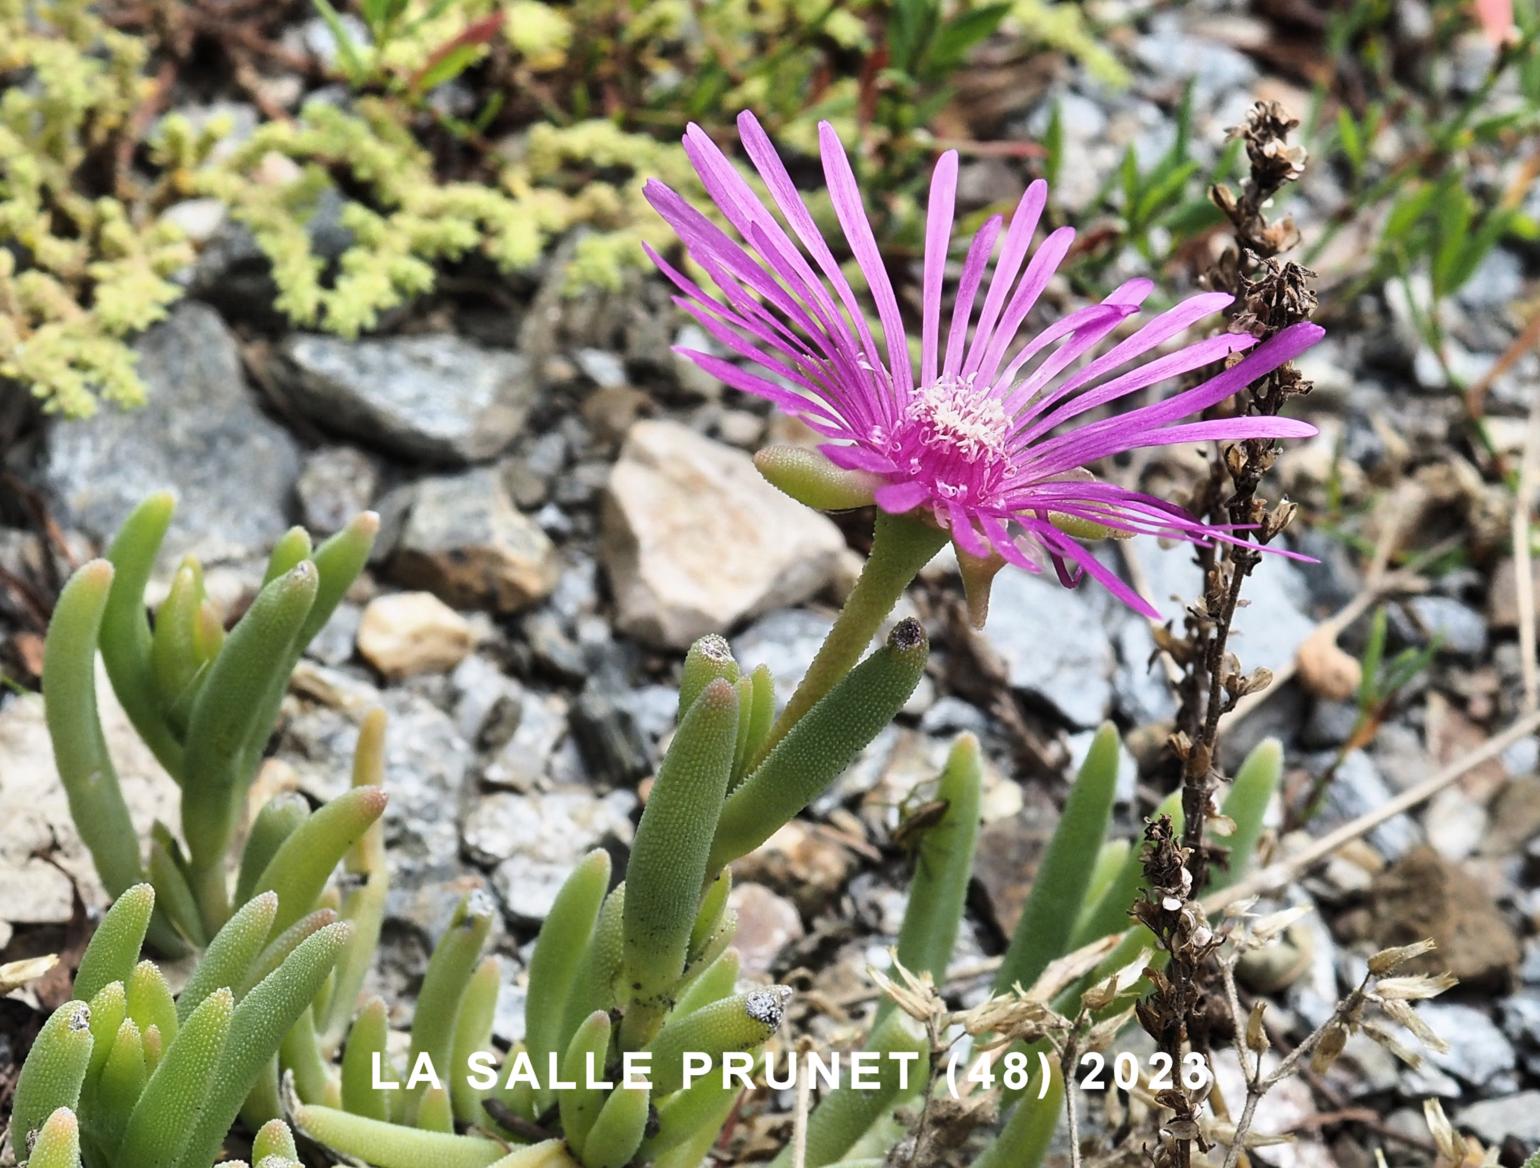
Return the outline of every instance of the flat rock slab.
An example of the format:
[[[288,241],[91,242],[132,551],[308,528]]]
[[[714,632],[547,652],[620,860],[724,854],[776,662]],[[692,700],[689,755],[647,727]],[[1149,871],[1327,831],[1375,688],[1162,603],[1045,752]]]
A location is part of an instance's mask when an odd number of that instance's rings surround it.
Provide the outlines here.
[[[50,430],[42,478],[59,509],[61,522],[104,542],[136,505],[153,492],[173,487],[180,498],[176,516],[166,540],[161,565],[168,573],[180,553],[195,551],[206,561],[235,560],[262,552],[289,526],[288,503],[301,462],[297,445],[285,430],[262,413],[246,387],[235,339],[212,308],[186,301],[135,343],[139,371],[149,389],[147,405],[134,411],[105,410],[90,420],[58,424]]]
[[[634,425],[611,476],[602,506],[601,556],[617,603],[616,625],[628,634],[660,647],[683,649],[704,633],[726,631],[744,619],[805,600],[825,586],[836,574],[846,543],[832,521],[783,495],[760,476],[749,456],[673,422],[649,421]]]
[[[321,426],[382,451],[408,459],[441,464],[463,464],[492,458],[505,449],[522,428],[536,393],[527,359],[515,353],[484,348],[450,333],[350,340],[315,334],[299,334],[281,345],[283,385],[292,403]]]

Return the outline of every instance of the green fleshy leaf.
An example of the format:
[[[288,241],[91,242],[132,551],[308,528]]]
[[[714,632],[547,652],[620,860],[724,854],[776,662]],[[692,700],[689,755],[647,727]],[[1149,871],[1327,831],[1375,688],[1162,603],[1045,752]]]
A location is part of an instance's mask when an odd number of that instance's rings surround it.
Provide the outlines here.
[[[686,654],[681,671],[677,720],[681,724],[697,699],[710,683],[719,678],[735,684],[740,676],[740,668],[726,639],[717,634],[707,634],[694,642]]]
[[[775,720],[775,698],[774,679],[768,667],[760,663],[749,675],[750,695],[747,703],[740,703],[740,719],[747,723],[745,748],[735,763],[730,790],[734,789],[746,774],[752,761],[762,755]]]
[[[118,1030],[127,1016],[126,994],[123,982],[113,982],[99,990],[89,1003],[92,1047],[82,1091],[82,1099],[89,1104],[95,1080],[105,1063]]]
[[[273,719],[261,717],[264,694],[276,684],[286,684],[288,652],[316,599],[319,579],[314,565],[306,561],[264,588],[232,631],[210,669],[190,718],[182,810],[183,831],[190,847],[193,867],[202,872],[216,872],[222,865],[249,777],[243,762],[254,740],[266,741]],[[209,904],[202,900],[207,924]]]
[[[264,1159],[275,1156],[290,1159],[298,1159],[298,1153],[292,1134],[287,1124],[280,1120],[274,1120],[264,1125],[255,1136],[253,1143],[253,1160],[259,1164]]]
[[[259,889],[257,883],[280,846],[311,815],[310,805],[303,795],[293,791],[278,792],[262,806],[253,821],[244,846],[233,899],[236,904],[245,904]]]
[[[903,1067],[907,1067],[907,1088],[911,1094],[926,1082],[930,1049],[928,1039],[907,1015],[895,1012],[874,1029],[865,1049],[879,1054],[877,1076],[878,1088],[860,1091],[845,1083],[826,1093],[810,1117],[807,1133],[805,1168],[824,1168],[841,1160],[865,1133],[899,1097],[904,1087]],[[773,1162],[775,1168],[789,1168],[792,1159],[789,1145]],[[915,1054],[902,1067],[891,1055]]]
[[[415,1119],[417,1128],[424,1131],[447,1133],[453,1133],[454,1127],[453,1106],[449,1092],[442,1086],[430,1086],[423,1091],[419,1102]]]
[[[687,952],[690,962],[697,961],[712,939],[720,929],[725,915],[728,911],[728,902],[732,887],[731,870],[723,869],[710,884],[702,898],[700,908],[691,929]]]
[[[263,949],[279,906],[278,896],[265,891],[243,905],[211,940],[201,960],[177,999],[178,1019],[184,1023],[209,995],[218,989],[238,987],[243,984]]]
[[[597,919],[591,939],[578,965],[564,1011],[562,1034],[573,1034],[588,1015],[596,1010],[607,1012],[619,1005],[618,984],[623,957],[623,928],[625,885],[623,881],[606,896]]]
[[[121,1023],[109,1046],[109,1053],[98,1078],[89,1112],[87,1128],[83,1134],[86,1145],[100,1155],[93,1155],[93,1162],[99,1159],[107,1163],[120,1145],[130,1118],[149,1077],[140,1028],[131,1017]]]
[[[73,988],[74,997],[88,1001],[111,982],[127,983],[139,958],[155,904],[154,890],[148,883],[139,883],[123,891],[104,915],[88,943],[76,972]]]
[[[95,660],[98,638],[113,581],[113,568],[103,560],[95,560],[80,568],[66,583],[56,603],[45,641],[42,679],[46,720],[57,768],[68,799],[71,816],[110,895],[119,896],[143,879],[136,834],[99,721],[95,689]]]
[[[1262,833],[1264,816],[1281,780],[1283,768],[1283,746],[1275,739],[1269,738],[1258,744],[1243,761],[1222,806],[1222,813],[1235,823],[1234,830],[1228,835],[1215,832],[1214,842],[1228,848],[1227,867],[1210,869],[1209,892],[1229,886],[1245,873]]]
[[[229,1037],[219,1076],[205,1087],[206,1101],[192,1136],[175,1168],[204,1168],[213,1160],[222,1140],[240,1110],[242,1102],[277,1051],[283,1036],[307,1007],[331,970],[349,932],[348,926],[340,923],[325,927],[301,943],[281,966],[256,986],[239,1002],[231,1021]]]
[[[589,1132],[605,1103],[606,1091],[586,1085],[603,1076],[607,1064],[612,1028],[609,1016],[601,1011],[595,1011],[577,1029],[564,1053],[560,1067],[562,1080],[580,1085],[557,1093],[562,1130],[570,1146],[581,1156]],[[543,1074],[546,1063],[535,1063],[536,1074]]]
[[[138,733],[170,775],[180,782],[185,774],[182,746],[165,721],[152,661],[153,639],[145,609],[144,593],[175,508],[175,499],[168,491],[147,497],[126,519],[105,555],[115,571],[102,623],[100,641],[103,662],[119,700]]]
[[[226,987],[211,992],[187,1018],[149,1078],[130,1117],[116,1160],[123,1164],[173,1164],[193,1136],[193,1122],[203,1108],[211,1085],[223,1070],[221,1058],[230,1030],[235,1007],[233,995]]]
[[[160,1036],[168,1042],[176,1036],[179,1024],[174,1000],[168,982],[158,966],[147,960],[135,965],[125,985],[127,1016],[135,1022],[142,1032],[152,1026],[156,1027]]]
[[[587,1135],[580,1158],[583,1168],[623,1168],[632,1160],[642,1141],[648,1120],[649,1092],[647,1088],[619,1085],[612,1091]]]
[[[707,1005],[731,996],[735,991],[740,968],[740,957],[737,950],[729,948],[713,960],[689,985],[680,996],[671,1014],[671,1018],[681,1018]]]
[[[996,993],[1006,992],[1016,985],[1028,989],[1050,962],[1070,949],[1071,934],[1084,902],[1100,844],[1107,834],[1116,786],[1120,743],[1116,728],[1107,722],[1098,730],[1068,796],[1063,813],[1034,878],[1032,888],[995,981]]]
[[[426,1164],[438,1168],[486,1168],[503,1158],[505,1150],[502,1144],[484,1138],[425,1131],[415,1128],[386,1123],[323,1106],[301,1106],[294,1115],[295,1126],[305,1136],[336,1153],[367,1161],[374,1168],[423,1168]]]
[[[309,534],[303,527],[295,526],[286,531],[275,543],[270,553],[262,582],[262,588],[291,571],[301,563],[311,558],[313,549]]]
[[[672,1001],[671,996],[685,969],[691,933],[707,878],[707,861],[731,771],[737,740],[738,700],[733,685],[722,677],[710,682],[689,709],[661,765],[635,835],[627,875],[622,982],[628,1002],[621,1030],[622,1045],[634,1050],[655,1036]]]
[[[20,1158],[25,1152],[31,1137],[58,1108],[78,1108],[81,1090],[90,1061],[93,1042],[88,1004],[71,1000],[58,1007],[45,1022],[23,1064],[12,1099],[10,1130],[12,1145]]]
[[[169,925],[200,949],[205,942],[204,923],[194,894],[170,847],[174,845],[167,834],[152,831],[148,854],[148,873],[150,882],[155,890],[157,913],[164,916]]]
[[[570,1036],[564,1025],[567,1003],[591,941],[610,879],[611,863],[608,854],[598,848],[584,857],[564,882],[539,933],[529,961],[525,1015],[527,1048],[537,1068],[545,1068],[551,1055],[563,1051]]]
[[[185,732],[185,724],[178,727],[172,715],[174,710],[191,708],[189,704],[182,703],[182,697],[198,675],[204,663],[200,646],[201,607],[204,599],[201,568],[193,557],[187,557],[174,575],[167,597],[156,612],[151,649],[152,669],[164,717],[174,733]]]
[[[304,940],[337,921],[337,913],[331,909],[318,909],[292,925],[276,938],[268,943],[253,963],[241,983],[236,987],[238,999],[243,997],[254,986],[278,969],[289,956]],[[352,944],[350,929],[348,945]]]
[[[714,874],[732,860],[755,849],[832,784],[909,700],[923,673],[929,646],[918,621],[905,619],[895,627],[884,645],[853,669],[795,723],[764,759],[731,795],[722,810],[707,869]]]
[[[375,996],[365,1003],[350,1027],[344,1047],[341,1068],[341,1101],[345,1111],[387,1123],[392,1117],[392,1093],[374,1086],[374,1069],[377,1064],[385,1081],[397,1081],[388,1054],[389,1022],[388,1009],[383,999]]]
[[[793,991],[784,986],[771,986],[753,990],[706,1005],[682,1017],[670,1019],[650,1047],[654,1097],[661,1099],[683,1087],[685,1055],[690,1054],[710,1055],[714,1066],[725,1053],[752,1051],[768,1040],[779,1028]]]
[[[951,749],[937,787],[936,798],[947,807],[941,819],[925,831],[918,846],[914,872],[897,947],[897,960],[910,971],[930,973],[935,984],[943,985],[965,908],[979,826],[982,765],[978,740],[971,734],[961,735]],[[879,1021],[892,1007],[892,1000],[886,997],[878,1004]]]
[[[468,894],[459,902],[448,926],[431,955],[419,994],[411,1032],[411,1049],[407,1067],[415,1066],[421,1056],[426,1056],[438,1073],[448,1067],[453,1049],[455,1018],[490,931],[495,908],[486,894],[478,890]]]
[[[305,1009],[282,1039],[279,1050],[280,1075],[291,1075],[295,1092],[300,1101],[307,1103],[326,1103],[331,1079],[331,1070],[322,1053],[313,1018],[313,1009]]]
[[[1033,1088],[1029,1096],[1019,1100],[998,1135],[974,1163],[972,1168],[1037,1168],[1043,1161],[1056,1131],[1063,1108],[1063,1080],[1055,1060],[1050,1058],[1051,1078],[1045,1098],[1037,1098],[1037,1088]]]
[[[809,507],[822,511],[844,511],[873,505],[875,489],[883,483],[880,477],[863,471],[840,468],[818,451],[791,445],[773,445],[761,449],[754,456],[755,465],[763,477],[785,494]]]
[[[272,932],[280,933],[313,909],[331,874],[351,847],[383,814],[389,798],[379,787],[352,788],[323,805],[286,837],[256,882],[258,891],[272,890],[278,894],[279,905]]]
[[[27,1168],[81,1168],[79,1129],[75,1114],[70,1108],[62,1107],[51,1114],[42,1125],[27,1163]]]
[[[471,1084],[472,1072],[470,1061],[472,1056],[490,1049],[496,1008],[501,982],[501,967],[496,958],[488,956],[478,965],[462,998],[454,1026],[454,1053],[450,1069],[450,1095],[455,1118],[467,1124],[478,1122],[482,1114],[482,1091]]]
[[[390,886],[389,866],[383,865],[345,893],[339,917],[352,925],[353,933],[348,945],[339,959],[335,973],[335,988],[326,1015],[328,1020],[323,1029],[328,1046],[333,1046],[357,1005],[361,990],[373,963],[382,929]]]

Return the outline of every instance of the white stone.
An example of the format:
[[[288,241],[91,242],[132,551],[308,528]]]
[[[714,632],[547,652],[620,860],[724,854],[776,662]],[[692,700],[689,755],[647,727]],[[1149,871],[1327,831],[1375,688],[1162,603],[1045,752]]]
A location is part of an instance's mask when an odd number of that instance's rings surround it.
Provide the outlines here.
[[[457,666],[470,652],[474,639],[469,623],[454,610],[429,592],[405,592],[378,597],[364,608],[357,635],[359,654],[385,677],[395,679],[426,673],[443,673]]]
[[[617,625],[622,631],[659,646],[681,649],[706,632],[724,631],[746,618],[803,601],[824,587],[835,573],[846,544],[833,522],[788,498],[762,479],[749,456],[673,422],[649,421],[634,425],[611,476],[604,502],[601,553],[617,603]]]

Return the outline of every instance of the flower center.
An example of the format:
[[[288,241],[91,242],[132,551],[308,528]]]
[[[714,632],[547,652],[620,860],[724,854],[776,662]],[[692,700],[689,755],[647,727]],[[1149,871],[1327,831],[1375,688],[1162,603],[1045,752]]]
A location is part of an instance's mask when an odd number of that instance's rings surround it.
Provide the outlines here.
[[[944,377],[917,390],[894,429],[887,448],[901,467],[905,467],[913,478],[927,481],[941,497],[974,504],[985,502],[1012,467],[1007,448],[1011,421],[998,398],[975,386],[972,378]]]

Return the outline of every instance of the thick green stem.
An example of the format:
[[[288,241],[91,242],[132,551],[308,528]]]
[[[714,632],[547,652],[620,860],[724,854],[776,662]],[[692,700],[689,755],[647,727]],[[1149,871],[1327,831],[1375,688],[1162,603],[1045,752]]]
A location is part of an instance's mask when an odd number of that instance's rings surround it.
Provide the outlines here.
[[[866,650],[908,585],[948,540],[945,533],[930,525],[905,516],[892,516],[878,510],[872,552],[828,636],[759,751],[761,760],[804,714],[851,670]]]

